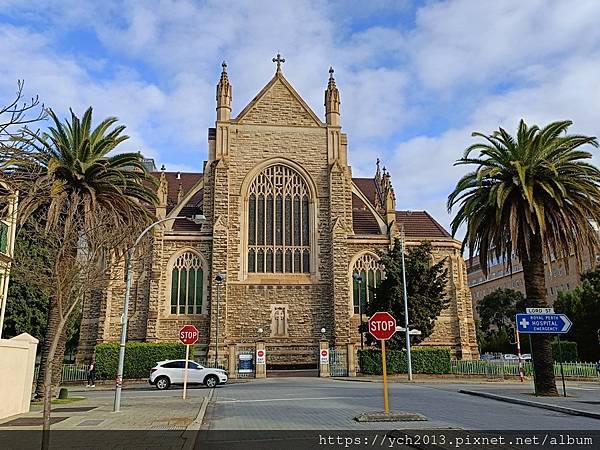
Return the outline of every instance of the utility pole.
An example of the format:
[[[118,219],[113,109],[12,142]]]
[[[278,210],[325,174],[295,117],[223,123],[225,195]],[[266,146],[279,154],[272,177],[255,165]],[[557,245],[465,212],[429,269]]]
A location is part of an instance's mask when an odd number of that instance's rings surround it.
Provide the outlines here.
[[[364,346],[363,323],[362,299],[361,295],[362,291],[362,277],[358,273],[354,273],[353,278],[358,284],[358,303],[360,323],[359,327],[361,340],[361,350],[364,350]]]
[[[406,279],[405,260],[405,237],[404,228],[402,225],[401,236],[401,253],[402,267],[403,287],[404,303],[405,325],[405,335],[407,355],[408,378],[411,382],[413,378],[412,373],[412,365],[411,354],[410,341],[409,318],[408,312],[407,289]]]
[[[121,330],[119,354],[118,366],[116,378],[116,385],[113,412],[119,412],[120,408],[122,388],[122,383],[124,364],[125,350],[127,334],[128,314],[133,266],[133,258],[136,247],[147,233],[157,225],[167,221],[178,219],[189,219],[198,224],[204,223],[205,219],[205,215],[197,215],[193,217],[178,216],[161,219],[153,223],[143,230],[127,253],[126,272],[126,287],[124,303],[124,310],[121,319]]]

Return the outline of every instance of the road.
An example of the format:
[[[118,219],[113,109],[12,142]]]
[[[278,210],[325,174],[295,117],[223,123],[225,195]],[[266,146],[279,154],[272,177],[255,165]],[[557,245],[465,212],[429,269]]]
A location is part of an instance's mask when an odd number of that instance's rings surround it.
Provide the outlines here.
[[[273,378],[249,383],[225,385],[215,389],[213,400],[205,418],[205,427],[210,430],[315,430],[440,429],[455,428],[467,430],[596,430],[600,428],[600,420],[570,415],[547,410],[512,404],[461,394],[460,389],[488,388],[492,386],[495,392],[512,388],[497,383],[473,384],[460,384],[422,383],[414,384],[390,383],[390,406],[391,410],[419,412],[429,419],[425,422],[375,423],[358,423],[352,419],[361,412],[383,410],[382,383],[345,381],[316,378]],[[573,387],[585,395],[600,397],[600,388],[595,384],[588,387]]]

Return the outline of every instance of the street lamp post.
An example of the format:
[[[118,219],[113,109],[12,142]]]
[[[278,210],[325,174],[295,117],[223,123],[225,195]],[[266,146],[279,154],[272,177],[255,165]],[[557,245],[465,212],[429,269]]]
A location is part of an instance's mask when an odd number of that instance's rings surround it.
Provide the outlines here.
[[[118,367],[116,379],[116,387],[113,412],[120,412],[121,394],[125,352],[125,348],[127,333],[128,313],[131,285],[133,265],[133,258],[136,247],[146,234],[157,225],[170,220],[181,219],[190,219],[189,217],[179,216],[161,219],[153,223],[143,230],[127,253],[126,274],[126,287],[124,303],[124,310],[121,319],[121,330],[119,354]],[[191,218],[195,223],[202,223],[205,219],[204,215],[197,215]]]
[[[360,324],[359,327],[361,339],[361,350],[365,349],[364,348],[363,322],[362,301],[361,295],[362,289],[362,277],[358,273],[354,273],[353,278],[358,284],[358,300]]]
[[[408,307],[407,294],[406,275],[405,266],[405,239],[404,228],[402,228],[401,237],[401,254],[402,266],[403,288],[404,303],[405,323],[405,335],[407,355],[407,359],[408,377],[409,381],[412,381],[412,364],[411,357],[409,323]]]
[[[215,278],[217,290],[217,300],[216,323],[216,327],[215,350],[215,367],[219,366],[218,365],[218,358],[219,336],[219,325],[220,303],[220,290],[222,283],[226,280],[226,275],[222,273],[218,273]]]

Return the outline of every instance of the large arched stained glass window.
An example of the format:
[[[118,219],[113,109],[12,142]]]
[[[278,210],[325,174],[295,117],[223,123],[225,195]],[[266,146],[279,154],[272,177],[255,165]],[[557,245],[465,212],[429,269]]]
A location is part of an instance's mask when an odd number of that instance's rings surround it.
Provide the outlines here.
[[[176,260],[173,266],[171,276],[171,314],[202,314],[203,292],[203,271],[200,257],[195,252],[187,251],[179,256]]]
[[[376,257],[367,253],[358,258],[355,263],[352,271],[353,289],[353,310],[355,314],[359,314],[359,301],[362,301],[362,309],[363,315],[366,311],[366,304],[373,300],[375,293],[374,288],[378,287],[381,281],[386,276],[383,268],[379,263]],[[358,281],[356,275],[360,276]]]
[[[305,181],[299,173],[284,165],[274,165],[266,168],[253,180],[249,188],[248,197],[248,260],[247,267],[249,273],[310,273],[309,191]]]

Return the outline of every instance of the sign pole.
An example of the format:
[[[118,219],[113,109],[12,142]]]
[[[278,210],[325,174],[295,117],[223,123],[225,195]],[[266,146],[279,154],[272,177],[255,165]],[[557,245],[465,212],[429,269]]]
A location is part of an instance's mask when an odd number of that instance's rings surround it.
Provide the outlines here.
[[[188,367],[189,355],[190,345],[186,345],[186,354],[185,359],[186,357],[185,364],[184,375],[183,394],[183,398],[185,401],[186,397],[187,388],[188,374]]]
[[[568,396],[567,395],[566,392],[565,377],[564,379],[563,362],[562,349],[561,345],[560,334],[557,335],[559,351],[560,365],[561,376],[562,380],[563,390],[564,397]]]
[[[189,362],[190,346],[196,343],[198,340],[199,333],[197,328],[193,325],[188,324],[182,327],[179,332],[179,336],[180,342],[186,346],[185,363],[184,375],[183,394],[183,399],[186,400],[187,388],[188,374]]]
[[[384,393],[384,404],[385,414],[389,416],[389,405],[387,379],[387,365],[385,349],[385,341],[393,336],[396,331],[397,326],[395,318],[386,311],[379,311],[372,315],[368,320],[369,332],[374,338],[380,340],[381,346],[382,369]]]
[[[387,384],[387,366],[386,361],[385,344],[385,340],[381,339],[382,365],[383,380],[384,394],[384,409],[386,414],[389,414],[388,387]]]
[[[519,364],[519,371],[520,381],[524,383],[524,371],[523,362],[520,344],[520,340],[519,333],[518,329],[515,330],[516,334],[516,340],[518,356]]]

